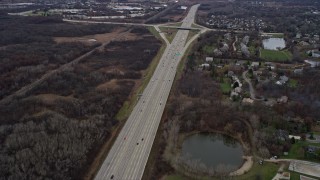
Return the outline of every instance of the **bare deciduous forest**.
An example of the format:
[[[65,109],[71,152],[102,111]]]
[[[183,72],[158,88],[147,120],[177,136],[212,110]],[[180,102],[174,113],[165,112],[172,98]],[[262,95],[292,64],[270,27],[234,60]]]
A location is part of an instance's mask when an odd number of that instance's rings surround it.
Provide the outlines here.
[[[30,91],[23,97],[16,98],[8,104],[0,107],[0,144],[0,169],[1,179],[78,179],[83,176],[102,144],[108,140],[113,128],[119,123],[115,116],[137,83],[141,80],[143,72],[157,53],[161,43],[147,30],[143,28],[132,28],[127,30],[130,36],[140,37],[135,39],[124,39],[120,42],[116,41],[110,43],[100,50],[95,52],[72,67],[50,77],[43,83]],[[70,61],[87,51],[91,50],[96,46],[89,46],[78,43],[55,43],[51,38],[55,36],[73,37],[91,34],[111,32],[118,27],[98,25],[82,25],[66,24],[57,19],[14,17],[6,17],[1,19],[0,36],[6,35],[7,40],[1,39],[1,98],[28,84],[46,72]],[[23,36],[30,37],[28,39],[14,38]],[[3,25],[11,22],[10,26]]]

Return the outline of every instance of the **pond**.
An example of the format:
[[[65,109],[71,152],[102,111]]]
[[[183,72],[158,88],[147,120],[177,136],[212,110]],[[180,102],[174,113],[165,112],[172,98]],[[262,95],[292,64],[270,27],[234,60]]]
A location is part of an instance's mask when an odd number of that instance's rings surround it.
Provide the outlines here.
[[[264,49],[274,50],[278,50],[278,48],[282,49],[285,48],[286,44],[285,46],[285,42],[284,38],[267,38],[269,39],[264,39],[263,41],[263,45]]]
[[[196,134],[190,136],[185,139],[182,145],[182,155],[195,162],[200,162],[204,164],[207,168],[211,168],[215,169],[223,166],[229,170],[229,171],[233,171],[237,169],[242,165],[243,161],[242,155],[244,155],[242,147],[239,142],[234,139],[224,135],[209,133],[202,133]]]

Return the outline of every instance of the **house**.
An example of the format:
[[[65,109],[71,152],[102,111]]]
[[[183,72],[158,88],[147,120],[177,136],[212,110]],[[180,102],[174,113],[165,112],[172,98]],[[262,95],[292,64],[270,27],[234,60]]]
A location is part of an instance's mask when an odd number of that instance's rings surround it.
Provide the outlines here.
[[[310,64],[312,68],[319,66],[320,66],[320,61],[307,60],[303,60],[307,63]]]
[[[186,6],[181,6],[180,9],[185,10],[187,10],[188,7]]]
[[[209,69],[210,68],[210,64],[206,63],[204,63],[200,65],[199,64],[199,68],[205,69]]]
[[[301,136],[299,136],[289,135],[289,139],[294,138],[296,140],[301,140]]]
[[[310,44],[308,42],[302,41],[298,43],[300,46],[309,46]]]
[[[256,76],[260,76],[264,73],[261,71],[253,71],[253,75]]]
[[[281,75],[279,81],[276,82],[277,85],[284,85],[289,79],[287,76],[283,75],[282,77]]]
[[[250,98],[243,98],[242,103],[249,104],[251,104],[255,101]]]
[[[281,104],[282,103],[287,103],[288,101],[288,97],[286,96],[282,96],[282,97],[277,99],[277,102]]]
[[[206,57],[205,61],[208,62],[213,62],[213,57]]]
[[[313,51],[312,53],[312,57],[316,57],[316,58],[320,57],[320,51]]]
[[[300,39],[302,37],[301,33],[297,33],[296,36],[297,39]]]
[[[247,62],[248,61],[240,60],[236,62],[236,66],[242,66],[246,64]]]
[[[221,56],[222,54],[222,52],[218,49],[214,49],[213,53],[214,53],[215,56]]]
[[[237,87],[234,89],[234,93],[235,92],[239,94],[243,91],[242,90],[241,87]]]
[[[252,62],[251,65],[253,67],[259,67],[259,62]]]
[[[311,53],[312,57],[319,58],[320,56],[320,51],[316,50],[312,50]]]
[[[228,77],[231,77],[235,75],[236,74],[232,71],[228,71]]]
[[[292,72],[294,72],[294,74],[299,75],[303,74],[303,68],[299,68],[301,69],[296,69]]]
[[[227,43],[223,43],[223,45],[220,49],[221,52],[227,52],[229,49],[229,47]]]

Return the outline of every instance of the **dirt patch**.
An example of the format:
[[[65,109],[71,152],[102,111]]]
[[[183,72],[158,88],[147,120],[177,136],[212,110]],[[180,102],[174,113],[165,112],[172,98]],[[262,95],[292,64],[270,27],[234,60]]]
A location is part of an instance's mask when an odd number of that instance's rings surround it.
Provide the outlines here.
[[[43,103],[47,105],[54,105],[57,100],[66,101],[70,101],[75,100],[77,99],[68,96],[66,97],[67,96],[62,96],[54,94],[39,94],[41,95],[33,96],[33,98],[37,98],[39,100]]]
[[[249,171],[251,168],[253,164],[252,156],[243,156],[243,160],[244,159],[246,160],[241,167],[237,170],[231,173],[230,172],[230,176],[237,176],[242,175]]]
[[[118,28],[116,29],[110,33],[99,34],[83,36],[81,37],[55,37],[53,38],[56,43],[76,42],[85,43],[83,44],[89,45],[93,45],[98,43],[102,43],[110,41],[116,41],[129,40],[133,40],[140,39],[140,37],[133,33],[127,32],[128,33],[123,33],[123,35],[121,38],[115,39],[114,37],[120,33],[126,30],[125,28]]]
[[[108,90],[108,89],[112,90],[116,90],[121,88],[120,83],[124,83],[133,82],[133,80],[127,80],[125,79],[121,80],[113,79],[109,81],[104,83],[97,86],[96,89],[99,91]]]

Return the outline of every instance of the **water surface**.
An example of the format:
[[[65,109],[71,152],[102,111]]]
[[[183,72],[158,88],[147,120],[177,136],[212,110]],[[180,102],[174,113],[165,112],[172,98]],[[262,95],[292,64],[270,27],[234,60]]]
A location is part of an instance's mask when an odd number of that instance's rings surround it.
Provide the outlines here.
[[[269,39],[264,39],[263,41],[263,45],[264,49],[274,50],[278,50],[278,48],[282,49],[285,48],[285,42],[284,38],[267,38]]]
[[[188,137],[184,141],[182,147],[182,154],[187,156],[193,160],[198,160],[203,163],[208,167],[216,168],[221,165],[232,167],[232,169],[236,169],[242,165],[243,161],[242,157],[243,155],[243,151],[241,145],[234,139],[227,136],[209,133],[201,133],[199,134],[195,134]]]

